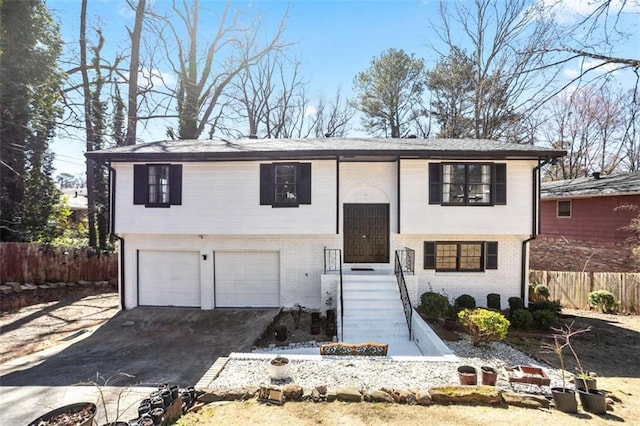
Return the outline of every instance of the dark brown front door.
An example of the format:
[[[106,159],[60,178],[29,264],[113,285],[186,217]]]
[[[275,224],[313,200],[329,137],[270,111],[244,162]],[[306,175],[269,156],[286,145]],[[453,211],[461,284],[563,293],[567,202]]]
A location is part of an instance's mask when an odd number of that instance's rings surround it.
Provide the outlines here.
[[[389,204],[344,204],[344,250],[346,263],[389,263]]]

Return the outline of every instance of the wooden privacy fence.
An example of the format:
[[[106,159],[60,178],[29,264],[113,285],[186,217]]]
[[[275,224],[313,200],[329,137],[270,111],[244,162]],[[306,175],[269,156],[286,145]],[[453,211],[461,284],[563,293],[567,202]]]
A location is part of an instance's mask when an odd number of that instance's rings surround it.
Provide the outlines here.
[[[0,247],[0,282],[11,282],[40,284],[46,282],[76,282],[81,280],[92,281],[105,281],[117,279],[117,253],[104,253],[89,249],[64,248],[28,243],[13,243],[1,242]]]
[[[621,311],[637,313],[640,308],[640,273],[618,273],[547,271],[530,270],[530,283],[545,284],[550,288],[550,300],[559,300],[564,307],[580,309],[589,309],[588,300],[588,293],[597,290],[609,290],[620,303]]]

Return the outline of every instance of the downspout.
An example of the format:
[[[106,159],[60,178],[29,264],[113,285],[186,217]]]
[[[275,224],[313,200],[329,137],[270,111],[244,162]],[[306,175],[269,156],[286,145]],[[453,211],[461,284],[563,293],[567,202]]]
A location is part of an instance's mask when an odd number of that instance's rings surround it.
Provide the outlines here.
[[[115,233],[116,190],[116,177],[117,173],[115,169],[111,166],[111,162],[109,162],[108,167],[110,176],[109,183],[109,191],[111,196],[110,203],[110,232],[112,236],[119,240],[120,244],[119,249],[119,266],[119,286],[120,304],[121,310],[125,310],[125,255],[124,257],[125,249],[125,239]]]
[[[527,253],[527,245],[536,238],[539,233],[540,219],[540,193],[539,189],[540,185],[540,169],[553,161],[553,158],[549,157],[541,161],[540,158],[538,165],[532,169],[532,221],[531,236],[522,242],[521,261],[521,286],[520,297],[524,304],[527,289],[526,286],[528,271],[526,267]]]

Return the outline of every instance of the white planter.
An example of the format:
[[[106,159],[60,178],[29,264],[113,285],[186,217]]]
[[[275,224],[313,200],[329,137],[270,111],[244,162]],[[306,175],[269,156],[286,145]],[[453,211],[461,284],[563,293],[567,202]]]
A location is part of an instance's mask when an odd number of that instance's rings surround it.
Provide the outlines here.
[[[278,380],[285,380],[289,378],[290,370],[289,360],[287,358],[280,357],[270,360],[269,369],[269,375],[271,379]],[[287,363],[279,363],[273,364],[279,360],[285,360]]]

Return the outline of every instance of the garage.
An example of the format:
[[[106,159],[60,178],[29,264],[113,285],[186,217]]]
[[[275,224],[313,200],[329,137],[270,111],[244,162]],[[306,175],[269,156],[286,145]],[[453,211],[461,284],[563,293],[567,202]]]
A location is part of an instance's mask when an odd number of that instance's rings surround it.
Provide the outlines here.
[[[138,284],[139,305],[148,306],[200,307],[201,303],[199,251],[162,251],[140,250],[138,254],[138,271],[139,275]]]
[[[280,307],[280,283],[279,252],[274,251],[258,252],[249,251],[235,252],[216,251],[214,255],[215,259],[214,281],[215,287],[215,307]]]

